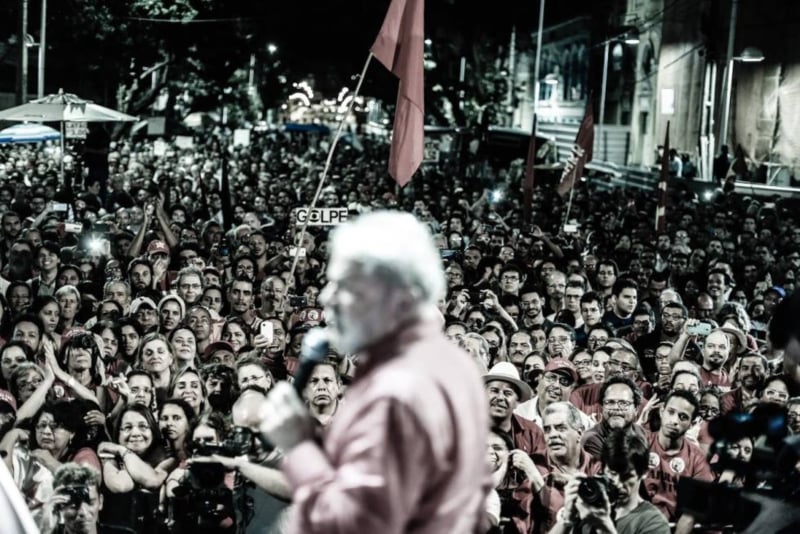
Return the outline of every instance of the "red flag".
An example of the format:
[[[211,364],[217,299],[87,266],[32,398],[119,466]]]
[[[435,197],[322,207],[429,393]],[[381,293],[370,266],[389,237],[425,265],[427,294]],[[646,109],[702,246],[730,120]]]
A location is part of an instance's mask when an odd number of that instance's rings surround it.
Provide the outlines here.
[[[389,161],[389,172],[399,185],[403,186],[408,182],[423,160],[424,146],[424,100],[423,77],[424,33],[424,0],[392,0],[380,31],[371,49],[372,54],[389,70],[400,79],[394,122],[392,142]]]
[[[536,134],[537,118],[534,113],[532,130],[527,157],[526,172],[523,186],[524,194],[524,203],[523,208],[524,222],[530,225],[532,217],[531,208],[533,192],[535,166],[536,146]]]
[[[660,176],[658,185],[659,195],[658,205],[656,209],[655,220],[655,228],[657,232],[664,232],[666,221],[666,209],[668,197],[667,190],[668,180],[670,169],[670,158],[669,154],[670,150],[669,139],[669,122],[668,120],[665,136],[665,138],[661,160],[661,165]]]
[[[573,188],[575,181],[582,177],[584,165],[592,160],[593,152],[594,128],[592,103],[590,97],[585,114],[576,137],[571,156],[566,163],[561,179],[557,187],[558,194],[562,197]]]

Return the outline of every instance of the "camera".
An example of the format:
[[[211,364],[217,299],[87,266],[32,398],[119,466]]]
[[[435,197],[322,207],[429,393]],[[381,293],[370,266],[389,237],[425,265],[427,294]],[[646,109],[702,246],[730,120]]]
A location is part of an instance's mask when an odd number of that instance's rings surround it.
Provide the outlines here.
[[[604,507],[604,495],[606,496],[610,505],[613,506],[617,499],[618,495],[616,488],[606,477],[598,475],[581,479],[578,489],[578,495],[588,507]]]
[[[228,240],[221,240],[219,244],[218,249],[219,255],[223,257],[231,256],[230,255],[230,247],[227,241]]]
[[[65,486],[58,488],[58,493],[69,496],[69,501],[63,505],[64,507],[79,508],[82,503],[89,503],[91,499],[89,492],[89,488],[85,486]]]
[[[235,427],[230,435],[222,442],[218,444],[196,444],[194,451],[194,456],[209,456],[214,454],[227,457],[235,457],[245,455],[250,451],[252,443],[252,432],[248,429],[244,427]],[[192,468],[196,465],[203,465],[201,464],[192,464]]]
[[[288,300],[289,306],[294,307],[302,307],[307,306],[307,297],[303,296],[289,295]]]

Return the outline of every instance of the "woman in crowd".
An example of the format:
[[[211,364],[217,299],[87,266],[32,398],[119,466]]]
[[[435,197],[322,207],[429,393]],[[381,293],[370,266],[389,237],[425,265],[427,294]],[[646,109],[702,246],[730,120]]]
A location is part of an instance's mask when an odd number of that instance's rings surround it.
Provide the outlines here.
[[[164,335],[157,333],[151,333],[142,338],[140,346],[139,355],[135,367],[146,371],[152,375],[156,390],[156,398],[159,403],[167,398],[167,394],[173,377],[172,366],[175,358],[170,344]]]
[[[58,401],[46,403],[32,419],[32,428],[31,441],[29,446],[34,456],[53,473],[64,463],[71,462],[87,465],[100,472],[101,468],[99,459],[87,438],[87,426],[84,422],[85,414],[78,401]]]
[[[159,332],[169,337],[172,331],[176,329],[183,319],[185,315],[185,304],[179,296],[175,295],[167,295],[158,302]]]
[[[102,462],[102,468],[105,490],[103,511],[100,520],[119,526],[125,526],[137,532],[154,531],[157,500],[157,492],[175,465],[174,459],[166,455],[158,426],[150,410],[142,406],[133,404],[126,407],[122,412],[114,432],[114,442],[101,442],[98,447],[98,454]]]
[[[234,353],[238,355],[243,350],[245,350],[251,346],[251,336],[252,332],[249,326],[242,321],[239,317],[234,317],[227,320],[224,325],[222,331],[222,340],[230,343],[234,349]]]
[[[11,379],[14,371],[22,364],[33,361],[33,356],[30,347],[26,344],[20,341],[12,341],[2,346],[0,350],[0,389],[10,389]]]
[[[176,373],[186,368],[192,367],[197,368],[199,363],[197,357],[197,345],[194,333],[182,322],[178,327],[174,329],[169,333],[168,338],[171,344],[175,357],[175,361],[174,365]]]
[[[195,412],[185,400],[178,398],[169,398],[164,403],[160,411],[158,420],[160,432],[164,438],[167,453],[175,458],[180,465],[189,457],[188,443],[190,432],[195,423]]]
[[[60,308],[60,321],[58,331],[62,335],[69,332],[73,328],[79,325],[76,318],[81,306],[81,297],[80,293],[76,287],[72,285],[66,285],[56,289],[55,296]]]
[[[39,316],[44,326],[46,333],[58,339],[57,329],[61,320],[61,314],[58,300],[53,296],[39,296],[34,302],[32,306],[31,311]]]
[[[169,397],[181,399],[185,401],[192,409],[195,415],[199,416],[205,413],[208,408],[206,386],[198,370],[193,367],[188,367],[176,373],[172,384],[169,391]]]

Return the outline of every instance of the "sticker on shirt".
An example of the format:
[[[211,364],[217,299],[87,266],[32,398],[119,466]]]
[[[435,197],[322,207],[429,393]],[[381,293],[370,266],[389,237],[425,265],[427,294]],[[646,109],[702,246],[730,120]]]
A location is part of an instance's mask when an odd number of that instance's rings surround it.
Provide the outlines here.
[[[58,399],[65,397],[66,393],[66,392],[65,388],[61,385],[59,384],[55,384],[57,385],[54,385],[52,390],[55,398]]]
[[[669,464],[670,468],[674,473],[679,474],[683,472],[685,468],[685,463],[683,459],[679,457],[676,457],[671,460]]]
[[[650,452],[649,456],[649,460],[648,462],[649,468],[657,468],[660,463],[660,458],[658,454],[654,452]]]

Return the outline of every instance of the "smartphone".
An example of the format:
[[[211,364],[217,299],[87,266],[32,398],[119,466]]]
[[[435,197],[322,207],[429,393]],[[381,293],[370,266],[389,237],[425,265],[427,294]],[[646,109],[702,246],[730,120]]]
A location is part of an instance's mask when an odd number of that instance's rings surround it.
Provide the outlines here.
[[[219,255],[223,257],[231,255],[230,254],[230,248],[227,242],[225,241],[221,241],[218,247],[218,251]]]
[[[696,325],[687,327],[687,334],[695,336],[706,336],[710,333],[712,329],[711,324],[705,322],[701,322]]]
[[[74,233],[81,233],[83,230],[83,225],[78,223],[71,223],[68,222],[64,223],[64,228],[65,232]]]
[[[577,224],[571,224],[567,223],[569,224],[565,224],[563,228],[565,233],[575,233],[579,230]]]
[[[100,234],[104,234],[108,233],[109,229],[109,225],[106,223],[95,223],[92,227],[92,232]]]
[[[289,257],[293,257],[297,255],[302,258],[302,257],[306,257],[306,249],[303,247],[295,247],[293,246],[289,248]]]
[[[474,304],[479,302],[482,298],[483,291],[475,289],[471,289],[470,291],[469,289],[469,296],[470,302]]]
[[[268,340],[268,343],[272,343],[274,336],[274,326],[272,322],[268,320],[265,320],[260,323],[259,327],[259,331],[260,335]]]
[[[53,205],[52,210],[58,212],[66,212],[68,209],[68,204],[66,203],[55,202]]]

